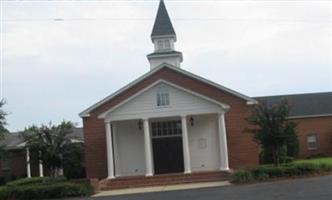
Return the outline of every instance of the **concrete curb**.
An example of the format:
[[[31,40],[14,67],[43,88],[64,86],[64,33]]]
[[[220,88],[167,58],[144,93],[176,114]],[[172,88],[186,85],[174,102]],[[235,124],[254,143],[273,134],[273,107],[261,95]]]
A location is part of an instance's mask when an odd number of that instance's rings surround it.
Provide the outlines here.
[[[153,192],[158,192],[171,191],[180,190],[195,189],[199,188],[218,187],[231,185],[229,181],[222,181],[220,182],[210,182],[202,183],[182,184],[173,185],[157,186],[149,187],[135,188],[121,189],[105,191],[98,192],[98,193],[92,196],[93,197],[113,196],[129,194],[135,194]]]

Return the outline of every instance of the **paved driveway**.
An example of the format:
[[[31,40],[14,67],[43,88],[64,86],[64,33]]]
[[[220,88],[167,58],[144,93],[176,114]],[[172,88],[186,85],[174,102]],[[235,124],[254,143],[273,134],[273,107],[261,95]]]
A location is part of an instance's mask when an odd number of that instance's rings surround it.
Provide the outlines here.
[[[332,200],[332,175],[330,176],[316,177],[312,178],[280,181],[265,183],[242,185],[236,185],[220,187],[199,189],[178,191],[160,192],[128,195],[108,197],[88,198],[85,200],[163,200],[223,200],[221,199],[230,200],[294,200],[298,199],[303,200]]]

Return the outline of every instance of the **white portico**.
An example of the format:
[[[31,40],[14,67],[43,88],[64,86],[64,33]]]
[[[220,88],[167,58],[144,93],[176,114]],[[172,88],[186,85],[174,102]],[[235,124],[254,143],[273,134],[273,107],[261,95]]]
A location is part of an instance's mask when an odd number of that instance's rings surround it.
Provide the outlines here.
[[[99,117],[105,120],[107,155],[108,178],[114,178],[120,176],[142,175],[151,176],[155,174],[176,173],[182,172],[187,173],[202,171],[228,170],[228,158],[226,132],[224,115],[229,109],[228,105],[221,103],[199,94],[163,80],[159,80],[139,92],[126,100],[104,112]]]

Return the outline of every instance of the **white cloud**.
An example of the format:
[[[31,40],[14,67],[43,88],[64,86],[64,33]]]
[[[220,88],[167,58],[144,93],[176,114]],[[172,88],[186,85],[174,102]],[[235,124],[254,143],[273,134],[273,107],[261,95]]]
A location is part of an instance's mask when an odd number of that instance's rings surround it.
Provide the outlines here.
[[[2,48],[4,57],[4,94],[8,102],[7,109],[12,113],[9,117],[10,129],[15,130],[31,124],[65,119],[80,121],[77,115],[80,111],[123,86],[148,70],[149,66],[145,56],[152,51],[152,45],[149,37],[157,7],[157,2],[148,1],[120,2],[5,2],[3,12],[3,27],[2,34],[4,43]],[[294,92],[311,92],[332,90],[331,49],[331,19],[330,2],[289,2],[285,1],[277,2],[228,1],[222,2],[166,1],[167,6],[178,36],[177,49],[184,52],[184,68],[192,72],[249,95],[264,95]],[[64,19],[56,22],[52,19]]]

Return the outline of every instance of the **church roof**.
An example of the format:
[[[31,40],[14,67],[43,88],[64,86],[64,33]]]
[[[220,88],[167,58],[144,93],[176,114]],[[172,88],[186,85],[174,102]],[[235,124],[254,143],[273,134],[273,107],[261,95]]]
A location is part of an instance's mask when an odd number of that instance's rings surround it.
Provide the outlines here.
[[[127,95],[127,91],[133,92],[130,90],[135,90],[139,91],[142,89],[138,89],[138,85],[153,81],[155,79],[163,79],[167,81],[172,82],[172,80],[167,80],[172,78],[172,76],[166,76],[161,78],[155,75],[160,72],[164,70],[171,71],[173,75],[177,74],[182,76],[182,78],[187,78],[192,80],[200,84],[204,85],[205,83],[208,87],[212,88],[216,88],[218,91],[233,95],[234,96],[243,100],[247,101],[248,104],[252,104],[257,103],[257,101],[247,96],[230,89],[218,84],[204,78],[196,75],[177,67],[171,65],[166,63],[164,63],[151,70],[137,79],[110,95],[93,105],[83,111],[78,115],[81,117],[89,117],[91,112],[97,108],[101,107],[109,101],[125,93]],[[178,84],[175,81],[174,84]],[[181,79],[176,79],[179,80]],[[195,89],[190,89],[193,90]],[[196,92],[199,93],[201,92]]]
[[[24,132],[22,131],[20,132],[6,133],[3,140],[0,141],[0,147],[5,145],[5,149],[9,150],[12,149],[18,149],[24,147],[22,146],[21,145],[26,142],[25,141],[22,134]],[[84,128],[79,128],[73,127],[72,132],[66,136],[74,142],[84,142],[83,129]]]
[[[297,118],[300,117],[323,116],[328,115],[332,115],[332,92],[326,92],[322,93],[317,93],[299,94],[283,95],[275,96],[253,97],[260,102],[264,102],[270,105],[276,104],[282,100],[286,99],[291,107],[289,117]]]
[[[161,0],[159,6],[157,14],[153,28],[151,35],[151,37],[157,36],[170,35],[176,35],[170,19],[167,11],[163,0]]]

